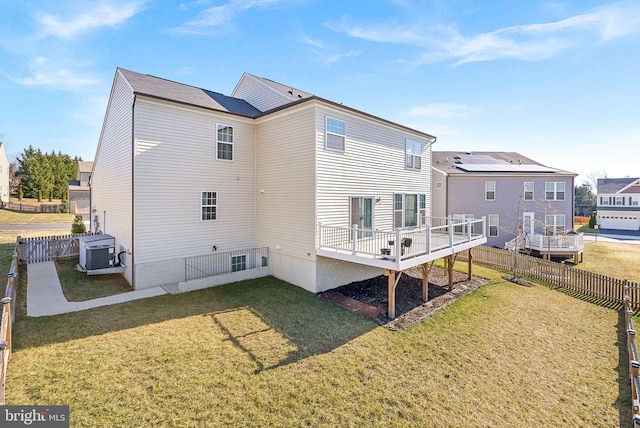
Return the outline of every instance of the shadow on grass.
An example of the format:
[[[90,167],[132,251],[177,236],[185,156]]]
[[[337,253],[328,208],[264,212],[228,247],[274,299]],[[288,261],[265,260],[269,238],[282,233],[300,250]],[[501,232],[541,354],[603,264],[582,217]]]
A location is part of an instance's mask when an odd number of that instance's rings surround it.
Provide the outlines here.
[[[29,348],[70,341],[136,327],[194,316],[209,316],[228,339],[249,356],[256,364],[258,371],[292,363],[313,355],[326,353],[377,327],[376,323],[337,307],[304,290],[272,277],[240,282],[177,295],[166,295],[83,311],[47,317],[28,318],[24,307],[26,282],[23,274],[18,300],[19,306],[13,332],[14,352]],[[265,349],[264,343],[277,343],[281,350]],[[247,339],[255,339],[269,333],[269,339],[250,343]],[[230,318],[228,314],[235,314],[235,318]],[[268,341],[277,338],[279,342]]]
[[[618,375],[618,379],[619,393],[618,398],[614,404],[620,410],[619,415],[619,427],[632,426],[632,413],[631,409],[632,405],[630,380],[629,373],[629,358],[627,350],[627,330],[624,310],[618,310],[618,316],[617,331],[618,335],[617,342],[617,346],[619,350],[618,365],[617,369]]]

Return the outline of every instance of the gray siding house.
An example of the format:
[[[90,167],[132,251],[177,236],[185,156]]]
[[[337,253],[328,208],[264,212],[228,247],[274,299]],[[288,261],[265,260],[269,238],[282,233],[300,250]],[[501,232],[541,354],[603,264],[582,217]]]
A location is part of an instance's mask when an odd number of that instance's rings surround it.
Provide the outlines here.
[[[176,283],[181,291],[204,287],[270,274],[315,293],[359,280],[399,271],[485,243],[483,221],[476,219],[476,234],[455,234],[444,226],[432,231],[423,220],[431,216],[431,147],[436,137],[272,81],[245,73],[230,96],[176,82],[117,68],[94,163],[91,185],[91,231],[108,233],[116,239],[116,252],[123,257],[125,279],[136,289]]]
[[[519,247],[549,247],[550,241],[543,242],[545,236],[561,236],[573,229],[573,212],[574,200],[573,193],[575,173],[545,166],[520,154],[513,152],[475,152],[433,151],[432,156],[432,213],[434,217],[451,216],[455,219],[487,218],[487,245],[503,248],[519,236],[525,240]]]
[[[93,163],[88,161],[78,161],[76,179],[68,182],[67,194],[70,205],[70,212],[74,214],[83,216],[88,222],[90,215],[90,188],[89,186]]]
[[[636,231],[640,230],[640,178],[610,178],[598,179],[597,184],[597,221],[600,228],[605,229],[627,230]]]

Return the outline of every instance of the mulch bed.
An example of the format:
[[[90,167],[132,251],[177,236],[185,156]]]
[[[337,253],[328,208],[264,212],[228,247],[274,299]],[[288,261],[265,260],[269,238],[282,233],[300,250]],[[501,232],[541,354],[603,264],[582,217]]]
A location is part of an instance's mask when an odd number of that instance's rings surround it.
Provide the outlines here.
[[[419,267],[404,271],[396,287],[396,318],[392,320],[388,317],[388,278],[382,275],[371,279],[351,283],[319,294],[320,297],[346,309],[359,314],[393,330],[401,330],[423,319],[457,299],[486,284],[487,280],[475,277],[468,281],[466,274],[453,271],[453,291],[448,291],[448,277],[441,267],[431,266],[428,276],[429,281],[428,302],[422,302],[422,277]]]

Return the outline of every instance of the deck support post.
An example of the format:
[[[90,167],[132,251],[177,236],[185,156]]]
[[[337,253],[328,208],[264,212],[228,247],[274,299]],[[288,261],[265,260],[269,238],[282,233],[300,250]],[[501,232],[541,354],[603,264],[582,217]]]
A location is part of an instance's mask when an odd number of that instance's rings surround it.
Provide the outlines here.
[[[391,320],[395,318],[395,290],[398,283],[401,277],[402,271],[397,272],[398,275],[396,277],[396,271],[385,268],[384,275],[388,277],[388,316]]]
[[[428,302],[428,272],[427,263],[425,263],[421,265],[422,277],[422,298],[424,302]]]
[[[473,258],[472,249],[470,248],[466,251],[468,251],[467,260],[468,258],[468,281],[471,281],[473,274],[472,276]]]
[[[445,264],[447,269],[448,281],[448,287],[449,291],[453,290],[453,255],[447,255],[445,259]]]

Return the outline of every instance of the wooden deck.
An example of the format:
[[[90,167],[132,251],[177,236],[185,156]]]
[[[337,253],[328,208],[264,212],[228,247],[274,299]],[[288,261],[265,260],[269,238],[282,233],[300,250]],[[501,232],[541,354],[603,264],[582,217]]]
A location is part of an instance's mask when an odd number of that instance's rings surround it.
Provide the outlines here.
[[[453,255],[468,250],[469,276],[472,276],[470,249],[486,243],[486,219],[465,221],[460,221],[449,218],[433,223],[444,225],[434,226],[427,225],[418,228],[398,229],[394,231],[366,230],[355,227],[340,227],[319,224],[319,244],[317,250],[317,255],[365,265],[378,267],[384,269],[384,273],[388,278],[388,315],[391,319],[395,318],[395,290],[403,270],[421,265],[423,284],[423,298],[426,302],[428,294],[428,274],[427,263],[440,258],[445,258],[445,266],[451,280],[453,267]]]
[[[549,236],[537,234],[531,234],[525,235],[523,239],[520,237],[506,243],[505,248],[512,251],[516,248],[534,251],[542,255],[546,260],[553,256],[568,256],[573,257],[576,264],[582,262],[584,245],[584,236],[581,232],[575,234],[553,235]]]

